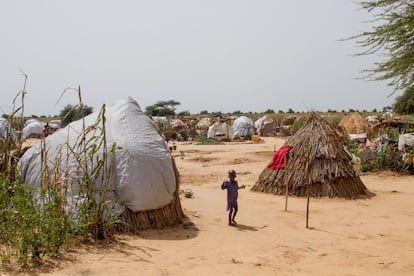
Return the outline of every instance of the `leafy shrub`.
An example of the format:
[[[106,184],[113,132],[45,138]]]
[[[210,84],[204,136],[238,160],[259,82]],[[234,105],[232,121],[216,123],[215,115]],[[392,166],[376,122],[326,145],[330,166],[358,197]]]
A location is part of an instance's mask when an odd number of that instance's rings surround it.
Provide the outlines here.
[[[300,117],[294,121],[290,128],[293,132],[295,132],[301,128],[303,126],[304,126],[307,121],[307,118],[303,116],[301,117]]]
[[[193,139],[196,143],[197,142],[200,144],[221,144],[223,143],[212,138],[207,138],[207,134],[203,132],[199,134]]]
[[[41,187],[32,188],[27,185],[18,177],[14,179],[14,167],[10,165],[11,147],[4,147],[5,151],[0,153],[0,158],[6,158],[3,165],[7,168],[0,173],[0,258],[3,263],[18,261],[22,267],[27,266],[30,258],[34,261],[40,260],[44,255],[58,256],[62,246],[67,245],[72,238],[99,239],[107,239],[111,237],[118,223],[123,223],[113,213],[106,197],[113,168],[112,160],[117,148],[115,144],[109,149],[107,145],[105,127],[105,105],[104,105],[94,126],[86,128],[84,121],[83,130],[79,133],[77,143],[69,149],[75,157],[78,164],[78,170],[82,172],[83,177],[79,182],[80,190],[79,195],[83,200],[78,209],[73,214],[65,200],[61,196],[62,190],[58,179],[52,177],[62,163],[63,157],[59,155],[55,163],[55,167],[49,168],[45,141],[41,139],[41,155],[42,169],[40,173]],[[80,101],[80,109],[83,110],[83,105]],[[100,184],[98,189],[96,183]]]
[[[35,199],[34,192],[18,178],[13,183],[4,177],[0,177],[0,256],[2,262],[10,262],[11,259],[16,258],[22,266],[27,266],[29,257],[34,260],[38,260],[44,255],[58,255],[60,247],[65,243],[68,236],[68,227],[66,218],[62,208],[62,201],[57,191],[53,189],[47,189],[44,193],[40,193],[38,199]]]

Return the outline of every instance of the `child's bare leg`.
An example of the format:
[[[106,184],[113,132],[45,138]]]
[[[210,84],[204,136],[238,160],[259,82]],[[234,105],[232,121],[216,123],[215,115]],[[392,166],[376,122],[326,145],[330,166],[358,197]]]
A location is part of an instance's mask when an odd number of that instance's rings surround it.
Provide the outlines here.
[[[228,220],[228,224],[231,225],[232,225],[232,221],[233,209],[231,209],[229,213]]]
[[[233,215],[232,216],[231,222],[236,225],[237,224],[235,220],[235,217],[238,211],[237,207],[234,211]]]

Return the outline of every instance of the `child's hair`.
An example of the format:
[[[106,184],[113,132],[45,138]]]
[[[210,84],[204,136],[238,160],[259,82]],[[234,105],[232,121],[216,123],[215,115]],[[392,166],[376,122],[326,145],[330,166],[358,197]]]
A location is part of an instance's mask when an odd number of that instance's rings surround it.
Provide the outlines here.
[[[228,172],[229,177],[230,175],[234,175],[235,176],[236,175],[236,171],[234,169],[230,169]]]

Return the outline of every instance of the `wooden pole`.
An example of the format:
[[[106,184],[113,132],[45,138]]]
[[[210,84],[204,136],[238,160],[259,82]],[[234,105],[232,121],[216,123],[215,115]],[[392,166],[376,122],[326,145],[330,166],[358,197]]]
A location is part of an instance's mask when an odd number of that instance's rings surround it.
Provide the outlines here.
[[[307,203],[306,218],[306,228],[309,228],[309,210],[310,194],[310,182],[309,184],[310,180],[307,185]]]
[[[285,208],[285,211],[287,211],[288,199],[288,184],[286,168],[286,154],[284,157],[284,178],[286,190]]]
[[[307,189],[306,194],[307,192],[307,202],[306,219],[306,228],[309,228],[309,209],[310,195],[311,177],[311,167],[309,163],[309,156],[306,158],[308,159],[307,168],[307,179],[308,177]]]

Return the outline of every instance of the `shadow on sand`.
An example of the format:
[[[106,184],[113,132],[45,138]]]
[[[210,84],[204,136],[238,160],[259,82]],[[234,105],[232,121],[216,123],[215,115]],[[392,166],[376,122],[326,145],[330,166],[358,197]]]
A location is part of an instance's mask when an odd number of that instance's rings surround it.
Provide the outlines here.
[[[188,228],[184,228],[182,224],[181,224],[174,226],[163,229],[150,229],[141,231],[138,235],[142,238],[144,239],[153,240],[184,240],[191,239],[196,237],[198,233],[198,231],[197,227],[193,224]]]
[[[247,225],[239,224],[238,224],[233,227],[237,228],[240,231],[258,231],[258,229],[256,227]]]

